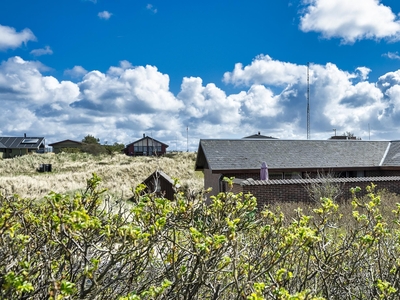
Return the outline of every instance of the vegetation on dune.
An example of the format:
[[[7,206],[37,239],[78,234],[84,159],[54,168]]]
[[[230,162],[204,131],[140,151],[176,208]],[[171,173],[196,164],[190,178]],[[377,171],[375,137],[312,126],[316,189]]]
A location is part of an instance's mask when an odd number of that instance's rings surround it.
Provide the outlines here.
[[[51,193],[41,201],[0,194],[0,299],[113,299],[128,300],[151,299],[249,299],[253,300],[272,299],[398,299],[400,295],[400,204],[387,208],[385,201],[398,199],[376,194],[374,185],[368,186],[368,197],[358,199],[355,187],[349,215],[344,215],[341,207],[350,208],[347,204],[340,205],[331,199],[322,198],[306,210],[298,209],[288,218],[283,212],[271,207],[257,208],[257,200],[249,194],[221,193],[211,198],[211,204],[206,205],[203,194],[191,194],[192,198],[178,190],[174,202],[144,193],[140,184],[135,191],[136,201],[128,207],[124,201],[116,201],[102,188],[100,178],[94,173],[83,192],[70,195]]]
[[[133,189],[156,170],[161,170],[172,178],[179,178],[182,184],[194,190],[200,190],[203,185],[202,175],[194,171],[195,153],[178,153],[157,157],[130,157],[123,154],[115,153],[111,155],[93,155],[86,153],[61,153],[56,155],[48,153],[27,155],[11,159],[0,160],[0,189],[5,194],[17,194],[22,197],[41,198],[51,191],[56,191],[61,193],[72,192],[85,189],[85,180],[91,177],[91,173],[96,173],[102,178],[104,187],[113,195],[126,199],[133,196]],[[39,173],[37,170],[41,164],[52,164],[52,172]]]

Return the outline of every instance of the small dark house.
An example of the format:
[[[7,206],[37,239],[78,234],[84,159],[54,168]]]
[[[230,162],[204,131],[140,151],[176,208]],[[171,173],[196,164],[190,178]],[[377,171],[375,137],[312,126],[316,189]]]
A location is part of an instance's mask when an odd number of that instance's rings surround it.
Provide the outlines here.
[[[175,190],[174,187],[174,182],[168,175],[161,171],[156,171],[153,173],[146,179],[142,182],[146,185],[146,192],[149,193],[154,193],[158,196],[162,196],[167,199],[172,200],[174,199]]]
[[[77,148],[79,149],[81,148],[83,143],[81,142],[67,139],[67,140],[56,142],[48,145],[53,147],[53,152],[57,154],[63,151],[63,149],[73,148]]]
[[[45,153],[45,141],[44,137],[27,137],[25,133],[24,137],[0,137],[0,158],[11,158],[24,155],[31,153]]]
[[[168,145],[157,140],[144,134],[143,133],[143,138],[140,139],[134,142],[129,144],[125,146],[124,152],[126,155],[133,156],[143,156],[162,155],[166,153],[166,149],[168,148]]]

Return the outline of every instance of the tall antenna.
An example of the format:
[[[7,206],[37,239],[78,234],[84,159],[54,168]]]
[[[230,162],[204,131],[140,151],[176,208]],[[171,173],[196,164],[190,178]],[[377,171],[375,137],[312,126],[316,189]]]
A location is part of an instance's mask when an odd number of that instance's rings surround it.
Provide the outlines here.
[[[309,79],[309,61],[307,64],[307,140],[310,139],[310,103],[309,105],[310,100],[310,96]]]

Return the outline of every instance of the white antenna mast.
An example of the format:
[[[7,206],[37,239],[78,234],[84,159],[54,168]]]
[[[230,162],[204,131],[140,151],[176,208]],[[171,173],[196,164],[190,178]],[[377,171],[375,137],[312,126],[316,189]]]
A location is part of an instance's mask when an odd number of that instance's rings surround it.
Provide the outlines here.
[[[307,64],[307,140],[310,139],[310,102],[310,96],[309,79],[309,61]]]
[[[189,152],[189,148],[188,139],[188,125],[187,127],[187,152]]]

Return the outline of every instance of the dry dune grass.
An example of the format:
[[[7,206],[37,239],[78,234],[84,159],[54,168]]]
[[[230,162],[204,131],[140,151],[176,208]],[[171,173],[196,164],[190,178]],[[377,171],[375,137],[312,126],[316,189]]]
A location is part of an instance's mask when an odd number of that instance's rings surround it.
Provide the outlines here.
[[[107,188],[110,194],[117,197],[128,198],[133,195],[132,189],[158,169],[166,173],[172,178],[178,178],[180,182],[191,190],[200,190],[203,185],[202,174],[194,171],[196,153],[182,153],[170,154],[160,157],[129,157],[123,154],[117,154],[113,156],[94,156],[83,153],[63,153],[59,154],[33,154],[11,159],[0,160],[0,191],[7,194],[17,194],[22,197],[41,198],[51,191],[66,193],[85,189],[86,181],[94,172],[102,178],[102,187]],[[52,172],[41,173],[36,170],[40,164],[52,164]]]

